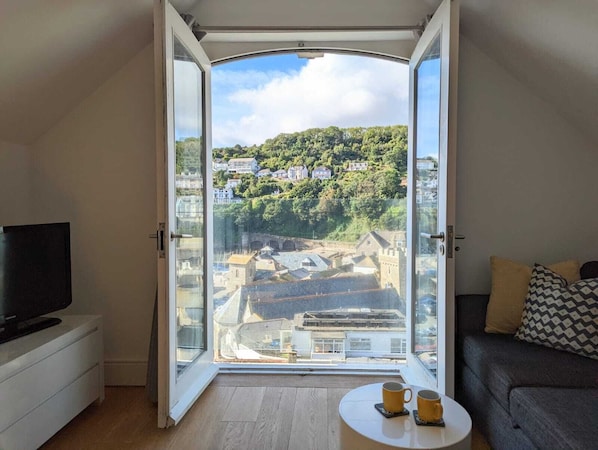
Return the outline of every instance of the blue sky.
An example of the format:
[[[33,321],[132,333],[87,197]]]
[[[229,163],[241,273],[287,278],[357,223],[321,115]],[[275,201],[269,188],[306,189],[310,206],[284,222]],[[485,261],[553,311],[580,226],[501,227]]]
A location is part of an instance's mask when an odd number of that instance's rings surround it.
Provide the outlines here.
[[[244,59],[212,66],[213,147],[260,144],[282,132],[289,133],[316,127],[325,127],[333,125],[341,127],[406,124],[408,119],[408,65],[377,58],[350,55],[328,54],[324,57],[311,60],[301,59],[294,54],[281,54]]]

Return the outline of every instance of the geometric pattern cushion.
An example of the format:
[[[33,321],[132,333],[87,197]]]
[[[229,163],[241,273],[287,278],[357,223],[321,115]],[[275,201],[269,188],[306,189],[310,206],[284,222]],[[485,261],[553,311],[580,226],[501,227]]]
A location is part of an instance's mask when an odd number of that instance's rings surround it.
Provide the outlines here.
[[[586,279],[567,285],[567,281],[562,277],[544,266],[536,264],[533,270],[525,303],[522,318],[522,323],[515,335],[516,339],[574,353],[594,359],[598,359],[598,278]]]

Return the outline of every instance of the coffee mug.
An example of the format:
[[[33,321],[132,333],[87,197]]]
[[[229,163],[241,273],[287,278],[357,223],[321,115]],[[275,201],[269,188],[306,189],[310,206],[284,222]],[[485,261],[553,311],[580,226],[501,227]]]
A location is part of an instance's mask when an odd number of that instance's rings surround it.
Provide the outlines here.
[[[417,395],[418,416],[424,421],[429,422],[438,422],[442,419],[443,413],[443,409],[440,396],[437,392],[430,390],[420,390]]]
[[[383,405],[385,410],[392,413],[402,412],[404,408],[404,403],[412,400],[412,390],[400,383],[396,382],[387,382],[383,384],[382,391]],[[405,398],[407,391],[409,394],[409,399]]]

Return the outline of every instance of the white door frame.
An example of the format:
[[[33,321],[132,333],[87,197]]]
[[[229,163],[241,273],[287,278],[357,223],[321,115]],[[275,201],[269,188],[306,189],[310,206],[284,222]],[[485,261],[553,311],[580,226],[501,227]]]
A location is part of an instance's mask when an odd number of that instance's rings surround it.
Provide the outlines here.
[[[455,315],[454,298],[455,286],[454,229],[456,214],[456,177],[458,56],[459,34],[459,0],[443,0],[424,31],[412,55],[410,62],[410,97],[409,152],[408,156],[409,172],[408,219],[407,292],[407,321],[412,325],[408,337],[407,366],[405,372],[406,379],[411,383],[429,387],[449,396],[454,396],[454,325]],[[435,376],[428,371],[414,353],[415,329],[415,251],[417,226],[415,226],[416,188],[416,110],[417,106],[416,91],[417,87],[416,70],[424,53],[437,35],[441,36],[440,64],[440,131],[439,135],[440,153],[438,176],[438,233],[444,233],[446,239],[442,244],[446,250],[438,259],[437,282],[437,372]]]
[[[208,318],[205,330],[206,350],[181,373],[177,375],[177,337],[175,245],[170,233],[176,233],[175,204],[175,144],[174,121],[174,38],[181,42],[194,58],[203,73],[203,93],[202,118],[204,165],[203,180],[211,179],[211,128],[210,61],[203,51],[198,41],[174,8],[167,0],[154,0],[154,15],[155,87],[156,103],[157,191],[158,241],[162,251],[158,261],[158,427],[175,426],[217,374],[219,369],[213,361],[213,330],[211,297],[212,285],[212,225],[210,220],[204,220],[204,267],[203,276],[204,316]],[[212,205],[211,197],[212,191],[209,183],[204,183],[204,217],[211,217]],[[159,224],[164,224],[162,231]]]

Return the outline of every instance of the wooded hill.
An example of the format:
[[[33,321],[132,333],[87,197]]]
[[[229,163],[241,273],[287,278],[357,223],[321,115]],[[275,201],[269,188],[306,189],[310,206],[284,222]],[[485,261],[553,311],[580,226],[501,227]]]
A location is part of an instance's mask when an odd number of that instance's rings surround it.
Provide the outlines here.
[[[326,128],[316,128],[289,134],[280,134],[260,145],[217,148],[213,149],[212,155],[214,159],[219,158],[226,160],[242,157],[254,157],[262,168],[268,168],[274,171],[281,169],[286,170],[292,166],[306,166],[310,172],[316,167],[324,166],[332,170],[333,176],[342,173],[350,161],[365,161],[373,170],[394,169],[403,177],[406,173],[407,151],[407,127],[402,125],[390,126],[340,128],[333,126]]]
[[[339,240],[354,240],[366,231],[373,229],[404,229],[406,213],[406,188],[400,184],[407,172],[407,127],[402,125],[363,128],[317,128],[289,134],[280,134],[260,145],[227,147],[213,149],[213,158],[228,160],[232,158],[255,157],[261,167],[274,171],[295,166],[306,166],[310,173],[316,167],[323,166],[332,170],[332,178],[328,180],[306,179],[295,183],[251,175],[241,175],[242,182],[235,190],[235,195],[248,201],[229,205],[215,205],[215,221],[230,230],[251,229],[281,235]],[[368,171],[346,171],[348,162],[368,162]],[[223,186],[230,175],[217,171],[214,175],[214,186]],[[235,245],[231,242],[223,246]]]

